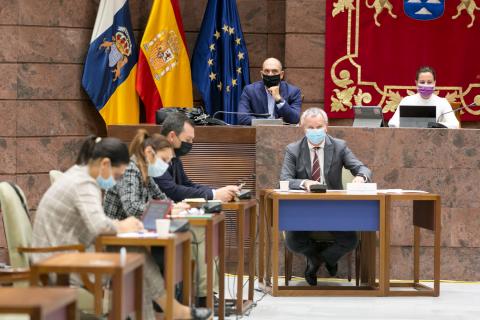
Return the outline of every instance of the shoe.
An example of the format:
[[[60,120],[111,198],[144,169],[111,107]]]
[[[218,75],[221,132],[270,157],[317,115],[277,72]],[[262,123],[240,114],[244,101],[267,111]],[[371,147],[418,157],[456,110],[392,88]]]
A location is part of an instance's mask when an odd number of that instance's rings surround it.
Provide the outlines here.
[[[316,286],[317,284],[317,277],[316,275],[318,270],[320,266],[320,262],[315,259],[312,259],[307,257],[307,263],[304,275],[305,275],[305,279],[310,286]]]
[[[210,309],[204,308],[191,308],[191,319],[196,320],[205,320],[209,319],[212,315],[212,311]]]
[[[337,275],[338,269],[338,264],[336,264],[333,266],[331,266],[327,263],[325,263],[325,266],[330,276],[333,277]]]
[[[207,298],[205,297],[198,297],[197,300],[196,307],[204,308],[207,307]]]

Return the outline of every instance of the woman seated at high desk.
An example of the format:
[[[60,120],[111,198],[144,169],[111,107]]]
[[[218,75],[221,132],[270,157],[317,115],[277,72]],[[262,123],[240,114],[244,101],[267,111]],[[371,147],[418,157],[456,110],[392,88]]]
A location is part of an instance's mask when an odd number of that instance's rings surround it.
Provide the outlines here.
[[[133,216],[125,219],[112,219],[106,216],[102,204],[102,196],[101,189],[105,190],[114,186],[117,180],[121,179],[130,160],[127,146],[118,139],[89,137],[82,146],[75,165],[66,171],[44,194],[38,206],[34,223],[32,245],[38,247],[60,246],[79,243],[84,245],[88,250],[93,250],[94,241],[98,235],[106,233],[136,232],[143,229],[143,223]],[[151,301],[157,302],[162,308],[166,308],[166,296],[163,278],[157,265],[149,254],[145,254],[143,314],[145,319],[156,319]],[[174,300],[173,314],[175,319],[206,319],[211,315],[211,311],[206,309],[193,309]],[[46,258],[49,254],[33,254],[31,259],[34,263]],[[146,252],[141,247],[135,251]],[[75,280],[75,285],[82,285]]]
[[[137,218],[141,217],[150,199],[168,199],[152,178],[162,176],[167,170],[174,153],[173,147],[165,137],[159,134],[149,134],[145,129],[139,129],[130,144],[129,149],[131,158],[128,166],[123,176],[114,187],[108,190],[105,195],[104,204],[105,213],[111,218],[120,219],[124,219],[132,216]],[[196,259],[196,275],[195,279],[196,296],[198,300],[197,306],[206,306],[207,276],[205,258],[205,232],[203,228],[197,228],[193,227],[192,232],[194,238],[192,242],[192,254]],[[173,208],[174,211],[180,211],[190,207],[183,203],[176,203]],[[159,258],[160,252],[152,247],[152,253],[158,262]]]

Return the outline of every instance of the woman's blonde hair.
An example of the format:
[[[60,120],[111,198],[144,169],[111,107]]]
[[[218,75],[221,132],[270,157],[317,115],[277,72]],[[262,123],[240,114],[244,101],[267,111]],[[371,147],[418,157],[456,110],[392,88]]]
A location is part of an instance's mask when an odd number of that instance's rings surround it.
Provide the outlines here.
[[[145,148],[149,146],[156,152],[163,149],[168,148],[173,148],[172,144],[163,136],[157,133],[151,134],[151,135],[144,129],[139,129],[130,144],[129,149],[130,156],[135,156],[136,160],[136,163],[139,168],[142,175],[142,179],[145,185],[149,184],[148,183],[148,168],[147,159],[145,153]]]

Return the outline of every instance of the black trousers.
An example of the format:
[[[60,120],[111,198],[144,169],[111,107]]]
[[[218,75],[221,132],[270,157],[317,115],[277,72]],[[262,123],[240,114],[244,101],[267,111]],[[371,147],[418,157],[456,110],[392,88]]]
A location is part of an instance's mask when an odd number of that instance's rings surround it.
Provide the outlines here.
[[[289,250],[294,252],[303,254],[310,259],[317,259],[319,258],[327,263],[331,266],[334,266],[342,256],[356,248],[358,244],[358,237],[356,232],[352,231],[332,231],[328,232],[334,237],[334,243],[329,246],[325,246],[315,240],[315,231],[288,231],[286,234],[286,244]]]

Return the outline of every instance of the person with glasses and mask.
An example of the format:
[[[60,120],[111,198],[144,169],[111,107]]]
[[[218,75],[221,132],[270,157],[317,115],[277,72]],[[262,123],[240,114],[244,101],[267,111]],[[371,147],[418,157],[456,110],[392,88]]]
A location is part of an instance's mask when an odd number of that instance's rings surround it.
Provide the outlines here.
[[[83,144],[77,157],[76,164],[66,171],[44,194],[38,206],[33,226],[32,245],[36,247],[44,247],[59,246],[79,243],[84,245],[89,251],[94,250],[94,243],[97,236],[110,233],[136,232],[143,229],[143,223],[133,216],[123,219],[112,219],[105,214],[102,204],[102,190],[108,190],[114,187],[122,177],[130,161],[128,149],[126,145],[116,138],[103,138],[91,136]],[[143,319],[156,320],[152,300],[165,309],[167,305],[164,280],[157,265],[150,254],[143,248],[129,247],[128,251],[145,253],[143,292]],[[175,319],[207,319],[211,317],[211,310],[200,308],[190,308],[174,300],[173,307],[173,314]],[[33,263],[43,260],[51,254],[32,254],[31,258]],[[70,277],[72,285],[81,286],[81,280],[77,277]]]
[[[354,177],[352,183],[363,183],[371,181],[371,171],[360,161],[356,157],[343,140],[335,138],[327,134],[328,128],[328,117],[324,110],[317,108],[309,108],[302,114],[300,123],[305,135],[302,139],[288,145],[286,149],[280,180],[289,182],[289,189],[301,189],[309,191],[312,185],[319,184],[326,185],[327,189],[343,190],[342,171],[344,167],[350,171]],[[335,240],[333,244],[327,246],[323,243],[315,241],[317,231],[287,231],[286,236],[286,244],[290,251],[304,255],[307,260],[307,266],[305,272],[305,278],[308,284],[315,286],[317,282],[316,274],[321,264],[325,263],[325,267],[331,276],[335,276],[338,268],[337,263],[339,259],[347,253],[356,248],[358,241],[356,231],[330,231]]]
[[[245,87],[240,98],[238,109],[238,113],[243,113],[238,116],[239,125],[251,125],[252,119],[256,117],[248,113],[263,114],[270,114],[270,119],[282,118],[284,122],[291,124],[298,124],[301,112],[302,98],[300,88],[283,81],[284,73],[281,62],[275,58],[268,58],[263,63],[261,73],[262,80],[250,84]]]
[[[130,161],[123,176],[114,187],[107,190],[105,194],[104,205],[105,212],[109,217],[117,219],[124,219],[130,216],[140,218],[145,210],[150,199],[162,200],[167,199],[167,195],[163,193],[154,181],[153,178],[162,176],[168,169],[170,162],[174,155],[173,146],[165,137],[159,134],[154,134],[150,135],[146,130],[140,128],[131,142],[129,147]],[[178,203],[173,206],[173,211],[180,211],[188,208],[188,206],[182,203]]]
[[[405,105],[418,106],[436,106],[436,116],[437,122],[449,128],[459,128],[459,123],[455,115],[449,102],[444,98],[440,97],[435,94],[436,76],[435,70],[431,67],[427,66],[423,66],[418,69],[416,73],[416,79],[417,93],[413,95],[405,97],[400,101],[399,106]],[[398,107],[388,123],[388,126],[398,128],[400,124],[400,108]]]
[[[162,191],[171,199],[176,202],[182,201],[187,198],[203,198],[209,200],[215,199],[223,202],[227,202],[233,200],[237,193],[240,191],[238,186],[226,186],[218,189],[214,189],[208,186],[194,183],[189,178],[184,170],[181,158],[186,155],[191,151],[195,134],[193,122],[182,113],[174,113],[169,115],[162,124],[162,130],[161,132],[174,147],[175,154],[166,173],[159,177],[153,178]]]

